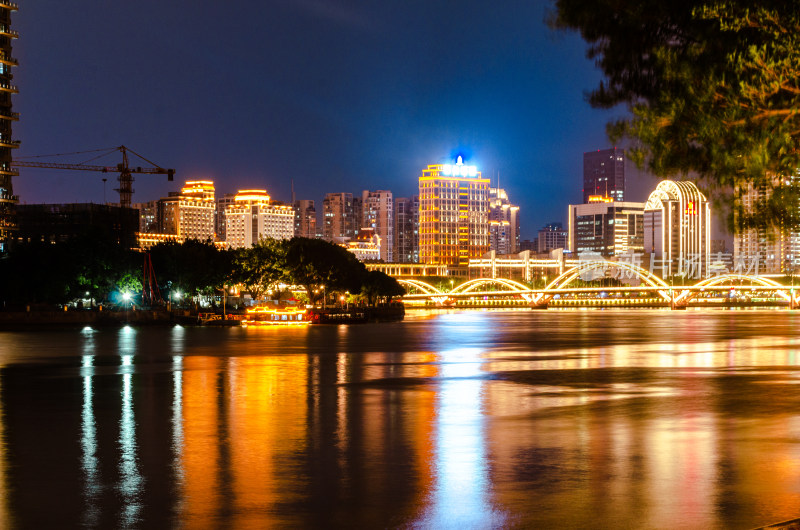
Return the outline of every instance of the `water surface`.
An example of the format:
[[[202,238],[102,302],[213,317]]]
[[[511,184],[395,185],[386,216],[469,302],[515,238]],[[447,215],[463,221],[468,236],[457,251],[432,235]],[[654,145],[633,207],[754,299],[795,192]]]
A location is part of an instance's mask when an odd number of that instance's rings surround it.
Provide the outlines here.
[[[800,516],[800,313],[785,311],[587,311],[460,312],[409,316],[404,323],[241,329],[143,327],[0,333],[0,527],[270,527],[275,526],[469,528],[513,527],[748,528]]]

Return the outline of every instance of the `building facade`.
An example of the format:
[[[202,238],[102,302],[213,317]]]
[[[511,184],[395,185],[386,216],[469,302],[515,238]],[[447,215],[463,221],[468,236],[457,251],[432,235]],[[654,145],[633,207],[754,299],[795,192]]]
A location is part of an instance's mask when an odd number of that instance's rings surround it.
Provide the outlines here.
[[[380,238],[380,259],[386,262],[394,262],[394,205],[392,192],[387,190],[370,191],[364,190],[361,197],[361,204],[362,208],[361,223],[358,227],[360,231],[365,228],[370,229]]]
[[[585,152],[583,156],[583,204],[590,203],[589,196],[598,196],[611,199],[622,203],[625,199],[625,161],[624,150],[615,147],[610,149]]]
[[[428,165],[419,178],[420,216],[419,242],[420,250],[420,262],[428,264],[467,267],[471,258],[479,258],[489,250],[489,224],[488,220],[489,198],[489,179],[484,179],[474,166],[463,165],[463,158],[459,157],[455,164]]]
[[[582,253],[597,253],[607,258],[632,253],[642,253],[644,249],[644,203],[630,202],[618,202],[604,199],[597,202],[569,206],[568,246],[573,255],[578,256]]]
[[[353,204],[353,197],[351,193],[328,193],[323,200],[323,239],[332,242],[341,244],[355,237],[356,233],[355,220]]]
[[[568,235],[567,230],[563,229],[562,222],[554,222],[546,225],[538,231],[537,244],[535,251],[541,253],[560,248],[564,249],[568,248]]]
[[[800,268],[800,231],[774,226],[770,227],[745,229],[743,226],[734,237],[734,261],[743,272],[754,274],[795,274]],[[769,199],[775,187],[783,184],[776,179],[770,183],[764,182],[756,185],[752,183],[740,190],[738,194],[740,211],[744,214],[753,214],[758,208],[759,204]],[[737,222],[741,218],[737,214]],[[792,184],[790,179],[786,184]]]
[[[226,226],[225,213],[228,206],[235,203],[235,194],[231,193],[225,193],[223,196],[216,199],[215,224],[216,240],[222,242],[226,241]]]
[[[263,238],[288,239],[294,237],[294,210],[292,206],[272,204],[266,190],[239,190],[234,199],[234,203],[227,206],[226,211],[226,242],[229,248],[244,248],[249,247]]]
[[[644,251],[650,255],[652,272],[665,276],[684,276],[688,278],[704,278],[708,275],[710,259],[710,208],[707,200],[694,183],[687,181],[673,181],[665,180],[658,184],[657,188],[651,193],[644,207]]]
[[[18,36],[16,31],[11,30],[11,13],[17,9],[17,5],[12,2],[0,2],[0,254],[6,253],[9,242],[13,239],[16,226],[15,217],[15,206],[18,202],[18,198],[13,191],[12,177],[17,176],[19,172],[11,167],[13,149],[19,147],[19,142],[13,139],[12,132],[12,124],[20,117],[12,109],[12,95],[18,93],[18,89],[12,83],[12,68],[18,64],[12,56],[12,41]]]
[[[488,216],[489,224],[490,248],[500,254],[510,254],[518,252],[519,244],[519,207],[510,203],[506,190],[499,188],[489,187],[489,212]]]
[[[371,228],[363,228],[357,237],[342,245],[360,261],[365,262],[376,262],[381,260],[381,250],[382,242],[380,236]]]
[[[295,216],[295,236],[307,238],[316,238],[317,234],[317,220],[314,200],[298,200],[294,202]]]
[[[395,228],[394,232],[395,238],[394,261],[400,263],[419,263],[419,196],[414,196],[409,198],[399,198],[395,199]]]
[[[16,209],[17,227],[14,233],[15,240],[22,243],[31,243],[35,242],[55,244],[87,237],[96,238],[100,237],[104,241],[114,241],[123,248],[135,248],[137,244],[138,215],[136,209],[89,203],[72,203],[68,204],[41,204],[17,205]]]
[[[183,239],[196,239],[200,241],[215,241],[215,217],[216,207],[214,183],[210,181],[187,181],[181,190],[177,203],[178,207],[177,214],[177,235]]]

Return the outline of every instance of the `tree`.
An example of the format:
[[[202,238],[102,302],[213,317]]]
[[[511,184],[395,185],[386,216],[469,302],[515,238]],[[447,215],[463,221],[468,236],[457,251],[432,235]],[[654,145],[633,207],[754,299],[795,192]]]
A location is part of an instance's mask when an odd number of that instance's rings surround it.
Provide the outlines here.
[[[614,143],[624,138],[632,139],[635,146],[628,151],[631,159],[660,177],[696,174],[706,187],[735,201],[735,190],[752,185],[769,188],[780,186],[785,192],[772,195],[770,208],[760,213],[771,224],[799,223],[795,212],[798,196],[796,182],[786,180],[800,168],[800,7],[797,0],[768,0],[755,3],[745,0],[643,0],[635,3],[622,0],[555,0],[556,10],[550,21],[554,27],[579,31],[590,46],[586,55],[595,60],[606,78],[588,97],[594,107],[609,108],[626,103],[632,116],[608,124],[608,133]],[[748,226],[746,219],[739,228]]]
[[[365,296],[370,305],[375,305],[376,301],[384,300],[389,301],[392,297],[405,295],[406,291],[395,279],[380,271],[366,271],[364,277],[361,290],[361,294]]]
[[[287,277],[286,264],[287,243],[271,238],[263,238],[249,248],[237,249],[234,258],[234,266],[236,271],[234,277],[236,281],[244,285],[244,290],[250,293],[254,300],[259,299],[273,284],[284,281]]]
[[[150,249],[153,266],[158,281],[163,290],[168,285],[174,290],[180,290],[192,296],[199,294],[211,294],[217,289],[223,286],[231,275],[231,261],[229,251],[220,251],[209,241],[203,242],[191,239],[180,243],[171,242],[158,244]]]
[[[305,286],[308,298],[312,303],[317,299],[320,292],[347,291],[356,292],[360,290],[363,276],[366,270],[363,264],[357,260],[353,254],[342,247],[322,240],[295,237],[288,242],[286,258],[288,276],[292,283]]]

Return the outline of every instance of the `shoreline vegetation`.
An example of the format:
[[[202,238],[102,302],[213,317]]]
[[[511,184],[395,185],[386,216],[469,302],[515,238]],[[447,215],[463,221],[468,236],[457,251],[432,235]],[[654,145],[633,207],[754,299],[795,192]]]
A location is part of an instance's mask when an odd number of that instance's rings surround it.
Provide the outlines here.
[[[63,242],[41,242],[17,243],[0,261],[0,314],[17,314],[16,320],[36,322],[41,320],[68,321],[73,319],[105,322],[131,318],[144,322],[164,320],[164,315],[186,316],[206,312],[234,314],[261,302],[276,301],[333,309],[337,307],[382,307],[405,293],[405,289],[393,278],[381,272],[369,270],[343,247],[319,239],[295,238],[288,240],[263,239],[249,248],[217,249],[211,241],[188,240],[181,243],[161,243],[144,252],[120,247],[109,232],[93,230]],[[92,315],[79,317],[72,313]],[[60,316],[44,317],[47,313]]]

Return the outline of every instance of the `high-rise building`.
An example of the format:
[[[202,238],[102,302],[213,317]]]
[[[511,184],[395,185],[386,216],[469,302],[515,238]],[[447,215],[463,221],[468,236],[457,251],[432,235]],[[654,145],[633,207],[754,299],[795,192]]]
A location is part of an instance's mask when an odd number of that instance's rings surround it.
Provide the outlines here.
[[[510,203],[505,189],[489,187],[489,210],[488,217],[490,250],[494,250],[498,254],[512,254],[518,252],[519,242],[519,207]]]
[[[295,236],[307,238],[315,238],[317,233],[317,220],[314,200],[297,200],[294,202],[295,214]]]
[[[567,248],[568,235],[561,222],[554,222],[546,225],[538,231],[537,244],[536,252],[548,252],[555,249],[563,249]]]
[[[644,203],[632,202],[616,202],[608,198],[599,198],[588,204],[574,205],[569,206],[568,246],[570,251],[577,255],[588,252],[597,253],[605,257],[610,257],[633,253],[642,253],[644,248]],[[540,244],[541,245],[542,232],[540,232]]]
[[[399,198],[395,199],[395,228],[394,232],[395,238],[394,261],[400,263],[419,263],[419,196],[414,196],[410,198]]]
[[[11,29],[11,12],[17,10],[17,4],[9,1],[0,2],[0,254],[6,252],[8,243],[12,238],[16,226],[14,218],[14,208],[18,201],[18,197],[13,192],[12,177],[18,175],[17,170],[11,168],[12,156],[12,150],[19,146],[19,141],[14,140],[12,136],[12,123],[18,119],[18,114],[12,111],[12,94],[18,93],[17,87],[11,84],[12,78],[11,69],[19,63],[12,56],[12,40],[18,37],[17,32]]]
[[[386,262],[394,262],[394,208],[392,192],[385,190],[372,191],[364,190],[361,198],[362,212],[359,230],[363,228],[371,228],[380,239],[380,259]]]
[[[294,237],[294,210],[293,206],[274,204],[270,202],[270,197],[265,190],[241,190],[236,194],[234,202],[226,208],[226,242],[229,248],[236,248],[249,247],[263,238],[288,239]]]
[[[488,216],[489,194],[489,180],[482,177],[476,166],[465,165],[460,155],[455,164],[445,164],[429,165],[419,178],[420,216],[420,262],[433,265],[468,266],[470,258],[479,258],[489,250],[489,229]]]
[[[621,202],[625,200],[625,161],[624,150],[615,148],[610,149],[585,152],[583,156],[583,204],[590,203],[589,196],[599,196]]]
[[[644,251],[650,254],[653,271],[664,276],[684,276],[691,279],[707,277],[708,273],[710,246],[710,208],[707,200],[694,183],[687,181],[672,181],[666,180],[659,183],[655,190],[651,193],[644,207]]]
[[[774,226],[771,227],[751,228],[740,227],[739,231],[734,237],[734,255],[736,264],[746,272],[754,274],[795,274],[800,266],[800,231]],[[760,203],[769,199],[775,188],[783,184],[780,180],[775,179],[771,182],[765,182],[755,185],[751,183],[739,190],[740,207],[743,214],[752,214],[757,210]],[[791,178],[785,184],[791,184]],[[741,217],[737,215],[737,221]]]
[[[351,193],[327,193],[323,201],[323,228],[322,233],[325,240],[336,243],[343,243],[351,239],[355,236],[356,232],[353,204],[353,197]]]

